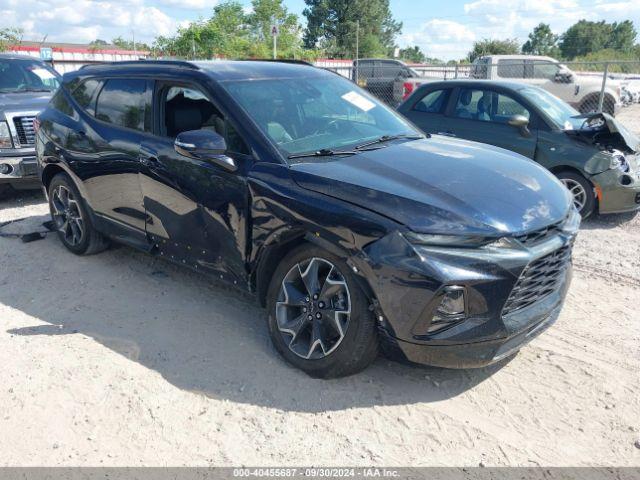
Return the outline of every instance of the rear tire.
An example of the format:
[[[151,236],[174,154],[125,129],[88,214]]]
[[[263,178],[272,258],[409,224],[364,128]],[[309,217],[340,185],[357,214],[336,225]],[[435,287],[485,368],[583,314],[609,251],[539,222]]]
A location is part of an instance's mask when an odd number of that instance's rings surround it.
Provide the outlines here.
[[[268,326],[271,339],[276,349],[289,363],[315,378],[335,378],[354,374],[366,368],[378,355],[378,341],[375,317],[369,309],[369,302],[350,269],[344,260],[320,248],[306,244],[295,249],[281,261],[272,278],[267,294]]]
[[[595,209],[596,204],[596,200],[593,187],[589,181],[586,178],[579,174],[574,172],[565,171],[556,174],[557,178],[569,189],[573,197],[574,204],[583,218],[586,218],[592,214]]]
[[[98,253],[108,248],[108,240],[94,228],[85,203],[75,184],[67,174],[59,173],[51,180],[48,192],[50,213],[59,237],[64,246],[73,253],[79,255],[88,255]]]

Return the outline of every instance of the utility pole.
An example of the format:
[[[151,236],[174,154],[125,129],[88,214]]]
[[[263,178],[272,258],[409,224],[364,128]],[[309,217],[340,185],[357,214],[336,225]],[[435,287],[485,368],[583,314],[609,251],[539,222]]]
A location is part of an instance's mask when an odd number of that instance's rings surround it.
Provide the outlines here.
[[[359,69],[359,20],[357,20],[356,25],[356,53],[355,64],[356,68],[355,69],[355,79],[354,79],[356,84],[358,83]]]
[[[195,59],[196,57],[196,49],[195,40],[195,36],[193,36],[192,39],[192,59]]]
[[[135,29],[132,29],[131,34],[132,32],[132,40],[134,53],[134,57],[137,57],[137,52],[135,36]]]
[[[277,38],[279,34],[279,27],[276,23],[276,19],[274,15],[272,18],[271,25],[271,32],[273,40],[273,60],[277,59]]]

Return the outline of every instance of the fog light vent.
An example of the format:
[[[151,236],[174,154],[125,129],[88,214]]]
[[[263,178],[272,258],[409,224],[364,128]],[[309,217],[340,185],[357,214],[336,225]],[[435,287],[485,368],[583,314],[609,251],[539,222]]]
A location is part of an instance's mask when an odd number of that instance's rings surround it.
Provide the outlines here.
[[[10,174],[13,170],[12,166],[8,164],[0,164],[0,174],[4,174],[6,175]]]
[[[465,294],[465,289],[461,286],[450,286],[445,288],[440,304],[435,314],[427,331],[428,334],[433,334],[456,323],[465,318],[466,309]]]

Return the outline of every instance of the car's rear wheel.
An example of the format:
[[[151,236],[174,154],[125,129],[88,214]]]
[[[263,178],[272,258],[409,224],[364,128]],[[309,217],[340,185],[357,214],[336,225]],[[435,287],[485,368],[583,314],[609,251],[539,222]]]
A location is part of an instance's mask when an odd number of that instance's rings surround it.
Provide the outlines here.
[[[97,253],[107,248],[109,243],[106,238],[94,229],[85,204],[76,186],[67,174],[62,173],[55,176],[50,183],[48,191],[50,213],[59,237],[65,247],[72,252],[79,255],[87,255]]]
[[[570,192],[572,196],[574,205],[580,213],[583,218],[585,218],[592,214],[595,208],[595,196],[593,188],[589,181],[579,174],[572,172],[561,172],[557,174],[558,178]]]
[[[342,259],[315,246],[303,245],[289,254],[280,264],[272,278],[267,297],[268,319],[270,336],[278,352],[289,362],[313,377],[330,378],[353,374],[367,367],[377,357],[378,343],[374,314],[368,308],[369,303],[364,293],[357,283],[350,269]]]

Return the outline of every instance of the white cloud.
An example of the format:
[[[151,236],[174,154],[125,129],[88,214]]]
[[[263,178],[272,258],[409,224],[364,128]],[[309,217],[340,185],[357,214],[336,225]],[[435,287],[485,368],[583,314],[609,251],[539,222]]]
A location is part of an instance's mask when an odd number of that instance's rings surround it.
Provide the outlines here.
[[[47,35],[48,40],[75,43],[86,43],[99,38],[109,41],[118,36],[129,38],[135,30],[136,41],[151,42],[157,35],[173,35],[179,26],[185,22],[185,18],[176,18],[168,13],[175,9],[168,7],[160,7],[160,3],[167,5],[174,3],[182,8],[196,8],[207,7],[207,12],[215,2],[208,0],[161,0],[161,2],[148,0],[57,0],[53,2],[46,0],[2,0],[3,6],[0,12],[0,27],[19,27],[24,29],[24,40],[38,40]]]
[[[402,46],[413,45],[418,45],[426,55],[430,57],[447,58],[458,58],[465,55],[466,51],[467,45],[471,45],[476,38],[476,36],[472,30],[466,26],[458,22],[444,19],[433,19],[423,24],[417,32],[405,34],[400,38]]]
[[[516,0],[512,1],[498,0],[475,0],[464,5],[464,12],[453,21],[444,19],[432,19],[418,27],[417,31],[405,33],[400,39],[401,46],[418,45],[428,56],[446,59],[462,59],[472,47],[473,41],[486,38],[498,39],[515,38],[521,43],[525,42],[529,33],[541,22],[549,23],[553,32],[560,34],[580,19],[614,21],[629,19],[635,22],[636,28],[640,29],[640,1],[618,1],[598,0],[595,4],[570,0]]]
[[[176,7],[199,10],[200,9],[212,9],[218,1],[204,0],[160,0],[159,4],[167,6]]]

